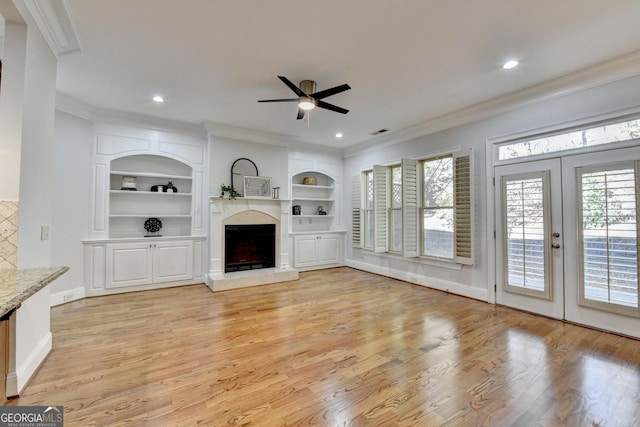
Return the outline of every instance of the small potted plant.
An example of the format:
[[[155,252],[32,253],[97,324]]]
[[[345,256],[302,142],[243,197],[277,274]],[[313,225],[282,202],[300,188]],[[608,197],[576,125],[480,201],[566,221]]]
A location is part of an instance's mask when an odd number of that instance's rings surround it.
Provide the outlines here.
[[[238,198],[240,195],[232,186],[228,186],[224,184],[220,184],[220,198],[224,198],[226,194],[228,200],[235,200],[237,196]]]

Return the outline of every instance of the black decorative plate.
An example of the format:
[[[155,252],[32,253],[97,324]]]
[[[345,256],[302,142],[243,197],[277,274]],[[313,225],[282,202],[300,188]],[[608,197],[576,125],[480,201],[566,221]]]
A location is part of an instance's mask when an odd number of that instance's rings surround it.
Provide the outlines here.
[[[162,222],[157,218],[148,218],[144,223],[144,227],[147,232],[152,233],[158,232],[162,227]]]

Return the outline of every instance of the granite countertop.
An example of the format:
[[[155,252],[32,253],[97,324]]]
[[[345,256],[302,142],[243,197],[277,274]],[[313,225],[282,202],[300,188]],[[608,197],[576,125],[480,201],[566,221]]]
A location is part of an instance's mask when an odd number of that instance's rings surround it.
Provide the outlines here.
[[[4,269],[0,269],[0,317],[4,316],[20,306],[23,302],[70,269],[67,267],[49,267],[47,268],[38,268],[16,269],[10,268]]]

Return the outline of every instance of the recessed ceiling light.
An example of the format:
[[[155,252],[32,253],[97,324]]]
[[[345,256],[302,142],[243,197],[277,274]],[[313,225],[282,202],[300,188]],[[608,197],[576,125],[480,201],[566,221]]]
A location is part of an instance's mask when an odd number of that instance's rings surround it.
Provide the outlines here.
[[[339,132],[337,133],[336,133],[335,137],[338,138],[342,138],[343,136],[343,134]]]
[[[503,66],[503,69],[507,70],[515,68],[519,64],[517,60],[510,60],[506,62],[505,62]]]
[[[164,102],[164,98],[158,95],[157,95],[152,98],[154,102],[158,103],[162,103]]]

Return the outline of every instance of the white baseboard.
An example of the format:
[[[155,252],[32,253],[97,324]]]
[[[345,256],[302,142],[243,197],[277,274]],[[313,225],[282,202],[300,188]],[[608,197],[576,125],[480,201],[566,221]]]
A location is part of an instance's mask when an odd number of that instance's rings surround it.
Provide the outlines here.
[[[43,362],[52,349],[52,334],[48,333],[38,344],[21,365],[17,367],[16,372],[9,372],[6,381],[6,395],[9,397],[18,396],[24,387],[25,387],[32,376]]]
[[[50,300],[51,300],[50,305],[51,307],[67,303],[73,301],[85,298],[85,287],[78,287],[76,288],[56,293],[51,293]]]
[[[346,266],[392,278],[430,288],[447,292],[483,301],[488,301],[488,289],[480,287],[474,287],[440,279],[421,275],[414,273],[378,266],[364,262],[348,259],[345,263]]]

